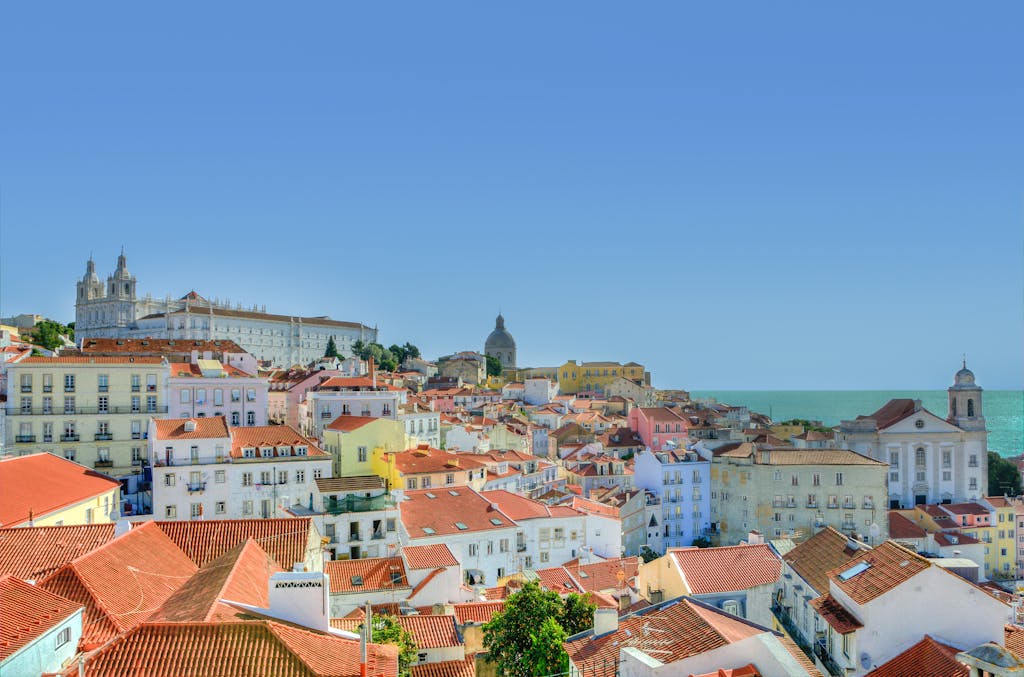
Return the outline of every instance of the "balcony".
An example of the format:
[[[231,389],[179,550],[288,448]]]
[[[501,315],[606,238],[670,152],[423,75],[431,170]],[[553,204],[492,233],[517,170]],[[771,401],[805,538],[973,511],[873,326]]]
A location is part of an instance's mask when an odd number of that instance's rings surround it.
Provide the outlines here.
[[[863,503],[863,508],[866,509],[874,509],[874,506],[873,501],[869,500],[864,500]]]
[[[20,388],[20,392],[23,393],[31,393],[33,390],[32,385],[21,385]]]
[[[139,385],[132,385],[131,388],[131,392],[136,392],[136,393],[141,391],[141,386]]]
[[[99,385],[98,388],[98,392],[103,393],[105,393],[109,391],[109,386],[105,385]]]
[[[333,515],[349,513],[369,512],[395,508],[395,502],[387,495],[368,498],[350,495],[343,498],[337,499],[324,498],[324,512]]]
[[[790,508],[796,508],[797,504],[795,500],[789,500],[791,501],[787,501],[785,507]]]
[[[42,387],[42,392],[46,393],[50,393],[54,390],[53,389],[52,385],[48,385],[44,384]]]
[[[976,460],[972,460],[974,461],[969,461],[968,466],[968,467],[973,468],[977,468],[979,464]]]
[[[194,493],[201,492],[205,491],[206,486],[206,482],[205,481],[201,482],[189,482],[187,485],[187,489],[189,493]]]
[[[14,438],[16,443],[33,443],[37,440],[35,435],[18,435]]]
[[[829,674],[835,677],[843,677],[846,673],[831,656],[828,652],[824,639],[819,639],[814,646],[814,655],[821,663]]]
[[[99,432],[94,434],[94,441],[110,441],[114,439],[112,433],[106,432]]]
[[[517,543],[516,550],[518,552],[524,552],[528,549],[525,543]]]
[[[852,521],[843,521],[841,526],[843,530],[854,531],[857,527],[856,522]]]
[[[816,509],[819,507],[819,503],[816,501],[808,501],[806,505],[807,508]]]
[[[832,503],[830,502],[827,507],[830,509],[837,509],[839,508],[839,504],[837,503]]]
[[[8,416],[48,415],[70,416],[81,415],[142,413],[142,407],[123,406],[91,407],[76,406],[73,410],[56,410],[50,407],[24,408],[11,408],[7,411]],[[146,413],[167,414],[168,406],[153,406],[144,408]]]
[[[69,386],[65,385],[64,390],[65,393],[74,393],[75,391],[75,387],[73,386]]]
[[[788,612],[788,607],[784,607],[777,601],[772,604],[771,609],[772,613],[783,627],[786,632],[809,658],[811,654],[811,648],[804,639],[798,628]]]
[[[855,503],[851,502],[844,502],[843,504],[843,508],[848,510],[855,509],[856,507]]]
[[[113,467],[113,461],[100,459],[94,462],[94,468],[109,468]]]
[[[65,434],[60,436],[60,442],[76,442],[80,441],[80,436],[77,434]]]

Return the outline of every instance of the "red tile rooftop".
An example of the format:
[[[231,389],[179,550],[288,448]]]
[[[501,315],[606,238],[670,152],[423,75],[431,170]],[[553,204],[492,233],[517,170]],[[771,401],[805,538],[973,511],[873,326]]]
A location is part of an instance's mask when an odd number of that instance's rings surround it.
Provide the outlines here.
[[[370,558],[324,562],[324,572],[329,576],[331,593],[357,593],[387,590],[410,589],[404,562],[401,557],[391,557],[389,558]]]
[[[756,544],[706,548],[670,549],[669,554],[682,574],[691,594],[702,594],[739,591],[776,582],[781,574],[781,561],[767,544]]]
[[[0,576],[0,663],[56,627],[81,609],[82,605],[9,575]]]
[[[433,544],[420,546],[405,546],[400,553],[405,559],[410,569],[420,569],[459,566],[459,562],[446,544]]]
[[[225,439],[230,436],[225,417],[221,416],[184,419],[155,419],[155,431],[154,440],[166,441],[184,439]]]
[[[829,572],[829,580],[858,604],[864,604],[888,592],[931,566],[928,560],[892,541],[886,541],[873,549],[865,552]],[[861,570],[851,575],[857,569]]]
[[[0,529],[0,575],[9,574],[25,580],[38,581],[62,566],[114,539],[115,527],[113,523],[87,525]]]
[[[36,453],[28,455],[0,458],[0,484],[3,499],[0,503],[0,527],[27,526],[31,515],[38,519],[59,510],[118,489],[120,482],[83,466],[50,453]],[[119,499],[115,493],[115,502]]]
[[[341,432],[351,432],[360,428],[368,424],[382,419],[375,417],[371,417],[343,415],[338,417],[325,427],[325,430],[331,430]]]
[[[938,642],[926,634],[923,639],[887,662],[866,674],[865,677],[907,677],[913,675],[926,675],[930,677],[968,677],[969,669],[954,658],[959,651],[954,647]]]
[[[183,521],[160,521],[154,522],[192,561],[197,566],[203,566],[249,539],[256,541],[284,570],[291,570],[295,564],[304,562],[311,556],[318,556],[319,538],[314,544],[311,540],[312,519],[308,517],[292,518]]]

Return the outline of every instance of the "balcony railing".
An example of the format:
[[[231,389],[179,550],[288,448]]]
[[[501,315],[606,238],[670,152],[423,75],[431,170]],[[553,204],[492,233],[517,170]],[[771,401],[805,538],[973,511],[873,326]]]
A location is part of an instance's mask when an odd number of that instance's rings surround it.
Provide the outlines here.
[[[60,437],[61,442],[76,442],[80,441],[80,436],[77,434],[64,434]]]
[[[16,443],[33,443],[37,440],[35,435],[18,435],[14,438]]]
[[[825,639],[820,639],[815,643],[814,650],[814,654],[825,668],[828,673],[834,677],[843,677],[846,673],[831,656],[827,649]]]
[[[99,432],[94,434],[94,441],[108,441],[113,440],[113,434],[108,432],[109,433],[103,433]]]
[[[29,409],[12,407],[7,410],[8,416],[48,415],[71,416],[77,415],[149,413],[164,414],[168,413],[168,406],[138,407],[125,406],[89,407],[77,406],[72,410],[55,409],[47,407],[38,407]]]
[[[50,393],[54,390],[53,389],[52,385],[45,385],[45,383],[42,387],[42,391],[45,393]]]
[[[396,504],[388,495],[367,498],[351,495],[338,499],[324,498],[324,512],[328,514],[337,514],[367,512],[394,508]]]
[[[20,390],[21,393],[31,393],[33,390],[32,385],[21,385]]]
[[[787,502],[785,507],[790,508],[796,508],[796,504],[797,505],[795,500],[791,500]]]
[[[517,552],[524,552],[528,549],[525,543],[517,543],[517,544],[516,548]]]
[[[851,502],[844,502],[843,504],[843,508],[846,509],[855,509],[855,503]]]
[[[785,506],[785,501],[781,499],[777,499],[773,500],[773,507],[777,508],[781,508]]]
[[[841,526],[843,530],[856,530],[856,523],[852,521],[844,521]]]
[[[187,489],[189,493],[204,492],[206,487],[206,481],[203,482],[189,482],[187,485]]]
[[[864,500],[863,504],[863,508],[866,509],[873,509],[874,507],[873,501],[869,500]]]
[[[106,468],[113,467],[113,460],[98,460],[94,462],[94,467],[99,468]]]
[[[811,655],[811,648],[801,633],[786,609],[778,602],[774,602],[771,607],[772,612],[786,632],[809,658]]]
[[[819,507],[819,503],[816,501],[808,501],[806,505],[807,508],[816,509]]]
[[[830,503],[826,506],[830,509],[837,509],[839,508],[839,504],[837,503]]]

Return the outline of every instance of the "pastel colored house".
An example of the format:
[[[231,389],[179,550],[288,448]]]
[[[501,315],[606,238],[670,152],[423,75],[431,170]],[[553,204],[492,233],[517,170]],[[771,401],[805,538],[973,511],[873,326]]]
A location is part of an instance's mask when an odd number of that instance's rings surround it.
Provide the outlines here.
[[[645,445],[655,451],[662,451],[666,449],[680,449],[688,442],[687,418],[673,409],[665,407],[636,407],[629,412],[628,419],[629,428],[639,434]]]
[[[113,479],[50,453],[39,453],[23,456],[0,458],[0,527],[60,526],[110,523],[116,519],[120,511],[120,483]]]

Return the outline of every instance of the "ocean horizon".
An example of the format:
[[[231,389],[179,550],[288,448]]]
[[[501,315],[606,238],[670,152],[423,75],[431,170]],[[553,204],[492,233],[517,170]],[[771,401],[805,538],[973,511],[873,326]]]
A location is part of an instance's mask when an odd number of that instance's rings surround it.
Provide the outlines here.
[[[718,402],[733,405],[744,405],[753,411],[768,415],[776,422],[797,418],[820,421],[827,426],[837,425],[841,421],[873,413],[892,398],[920,399],[925,409],[942,418],[946,417],[948,408],[946,391],[890,390],[866,391],[848,390],[783,390],[779,391],[737,390],[690,390],[693,399],[713,399]],[[1014,456],[1024,452],[1024,392],[1017,390],[984,390],[982,399],[983,411],[989,432],[988,449],[1004,456]]]

